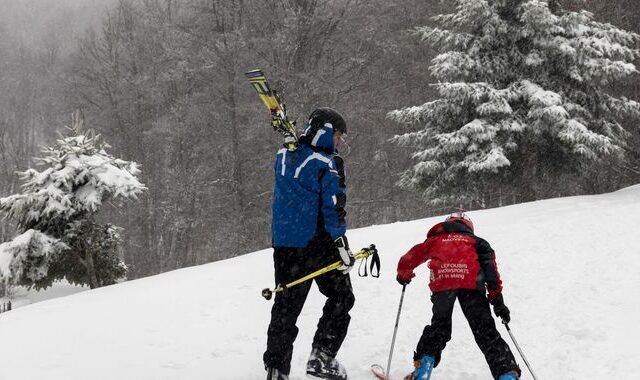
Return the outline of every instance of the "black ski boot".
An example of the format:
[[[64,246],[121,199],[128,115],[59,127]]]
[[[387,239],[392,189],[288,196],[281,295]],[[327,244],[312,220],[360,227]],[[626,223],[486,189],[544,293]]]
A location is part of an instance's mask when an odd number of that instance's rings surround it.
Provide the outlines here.
[[[347,380],[347,374],[345,368],[334,358],[318,349],[313,348],[308,361],[306,370],[308,377],[319,379],[340,380]]]
[[[267,379],[265,380],[289,380],[289,379],[288,375],[283,373],[279,370],[275,368],[267,368]]]

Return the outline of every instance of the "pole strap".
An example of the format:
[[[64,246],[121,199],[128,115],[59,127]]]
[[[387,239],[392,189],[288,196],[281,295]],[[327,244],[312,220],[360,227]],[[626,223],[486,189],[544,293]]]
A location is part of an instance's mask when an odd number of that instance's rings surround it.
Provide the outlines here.
[[[376,251],[370,255],[365,257],[360,263],[358,269],[358,275],[361,277],[367,277],[368,275],[367,266],[369,264],[369,269],[370,273],[372,277],[377,278],[380,276],[380,261],[379,256],[376,249]],[[371,256],[371,263],[368,262]]]

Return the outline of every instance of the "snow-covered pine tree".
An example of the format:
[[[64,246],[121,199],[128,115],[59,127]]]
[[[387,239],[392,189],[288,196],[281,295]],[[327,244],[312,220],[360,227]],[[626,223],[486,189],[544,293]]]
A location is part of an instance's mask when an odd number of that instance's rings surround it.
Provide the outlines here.
[[[37,288],[46,288],[56,280],[65,279],[72,283],[87,285],[93,288],[113,283],[126,274],[126,267],[120,256],[120,228],[109,224],[102,225],[95,220],[100,207],[106,201],[117,201],[136,197],[146,188],[137,178],[140,172],[135,163],[116,158],[107,152],[109,145],[101,141],[101,137],[90,130],[83,130],[80,115],[75,113],[72,131],[68,136],[62,136],[53,146],[44,148],[42,157],[35,159],[44,170],[40,171],[33,169],[18,173],[24,182],[21,193],[0,199],[0,211],[17,222],[19,233],[12,241],[0,244],[0,281]]]
[[[410,131],[394,138],[397,143],[414,148],[415,165],[402,174],[400,186],[423,190],[430,202],[449,204],[478,202],[493,189],[519,192],[526,199],[535,198],[535,183],[553,180],[564,173],[576,173],[591,162],[608,158],[620,158],[627,134],[621,125],[621,120],[640,117],[640,105],[635,101],[611,95],[607,90],[638,72],[632,62],[640,56],[638,49],[639,35],[594,20],[593,15],[585,11],[573,12],[562,10],[556,1],[528,0],[458,0],[455,13],[436,16],[435,20],[441,27],[420,27],[415,32],[438,50],[430,68],[440,98],[421,105],[389,112],[390,118],[407,126]]]

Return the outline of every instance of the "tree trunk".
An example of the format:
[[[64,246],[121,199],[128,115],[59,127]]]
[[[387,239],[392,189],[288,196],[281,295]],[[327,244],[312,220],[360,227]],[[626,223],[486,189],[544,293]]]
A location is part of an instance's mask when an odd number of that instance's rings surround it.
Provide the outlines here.
[[[85,263],[87,271],[87,282],[89,283],[90,289],[94,289],[100,287],[97,277],[95,265],[93,255],[88,248],[85,252]]]

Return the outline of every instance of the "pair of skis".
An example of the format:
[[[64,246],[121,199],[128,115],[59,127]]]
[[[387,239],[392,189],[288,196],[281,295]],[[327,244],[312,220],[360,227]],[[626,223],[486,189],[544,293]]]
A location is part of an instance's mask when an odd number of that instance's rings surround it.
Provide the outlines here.
[[[271,89],[268,83],[265,75],[262,70],[257,69],[245,73],[245,75],[258,94],[262,101],[271,113],[272,121],[272,126],[274,130],[280,133],[284,136],[284,146],[290,151],[295,150],[298,142],[298,138],[295,127],[295,123],[288,120],[285,106],[280,99],[276,91]]]
[[[371,367],[371,371],[377,379],[384,380],[392,380],[386,374],[384,369],[381,365],[377,364],[373,364]],[[407,375],[402,379],[404,380],[413,380],[413,372]]]

